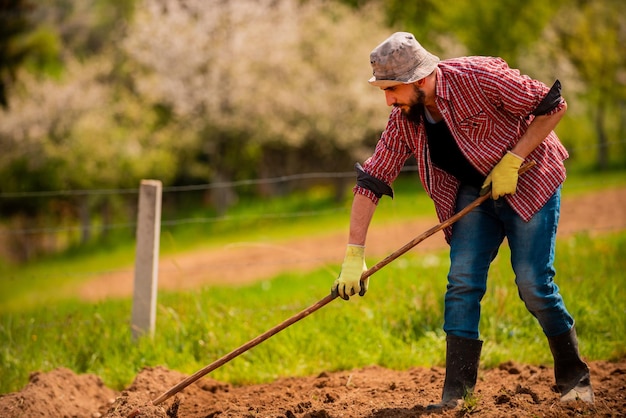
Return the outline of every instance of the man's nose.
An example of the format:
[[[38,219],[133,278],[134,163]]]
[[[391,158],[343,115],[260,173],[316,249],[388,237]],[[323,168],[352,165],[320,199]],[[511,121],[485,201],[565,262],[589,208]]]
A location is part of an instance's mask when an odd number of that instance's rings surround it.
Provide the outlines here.
[[[387,105],[390,106],[394,105],[396,103],[396,99],[392,92],[385,90],[385,96]]]

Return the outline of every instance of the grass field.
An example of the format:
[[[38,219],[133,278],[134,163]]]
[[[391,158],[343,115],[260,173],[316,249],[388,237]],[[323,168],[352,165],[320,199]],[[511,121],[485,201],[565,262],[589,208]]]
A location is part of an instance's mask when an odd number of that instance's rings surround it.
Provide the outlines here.
[[[0,393],[17,391],[27,383],[29,372],[65,367],[80,373],[93,373],[101,376],[107,385],[119,389],[127,385],[142,367],[160,365],[190,374],[326,296],[333,279],[327,268],[310,273],[290,273],[251,285],[238,287],[206,287],[193,292],[159,294],[156,336],[132,342],[129,329],[131,301],[126,299],[87,304],[62,293],[62,282],[86,278],[76,272],[97,268],[108,260],[109,264],[126,262],[121,250],[77,258],[59,257],[24,267],[4,267],[0,313]],[[446,251],[419,257],[410,253],[381,270],[372,278],[368,295],[345,302],[339,299],[212,373],[212,378],[237,384],[269,381],[278,377],[316,374],[326,370],[351,369],[373,364],[400,369],[416,366],[442,365],[444,360],[443,299],[448,260]],[[582,234],[559,242],[557,250],[557,280],[569,310],[575,316],[583,355],[590,360],[623,358],[626,354],[626,232],[615,232],[596,237]],[[482,366],[491,367],[509,359],[536,364],[551,362],[550,352],[539,327],[517,296],[508,261],[508,249],[503,247],[491,270],[488,291],[483,304],[481,337],[485,342]],[[284,224],[276,219],[275,233],[310,233],[321,229],[304,218]],[[396,199],[393,204],[381,209],[399,218],[409,217],[415,201],[406,204]],[[326,228],[345,227],[345,221],[329,215],[323,222]],[[227,240],[237,233],[225,231],[220,237]],[[426,196],[418,195],[417,199],[426,206]],[[78,277],[68,277],[68,270]],[[379,260],[368,260],[370,265]]]

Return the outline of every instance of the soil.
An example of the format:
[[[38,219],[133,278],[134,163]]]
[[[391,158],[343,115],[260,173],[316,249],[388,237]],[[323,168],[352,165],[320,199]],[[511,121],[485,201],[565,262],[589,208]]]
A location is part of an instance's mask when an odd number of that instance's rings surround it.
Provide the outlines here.
[[[186,378],[184,374],[160,367],[146,368],[139,372],[131,385],[119,392],[106,387],[98,376],[88,374],[78,375],[63,367],[45,373],[34,371],[28,383],[21,391],[0,396],[0,417],[145,417],[224,418],[228,417],[309,418],[359,417],[382,418],[404,418],[430,415],[426,405],[439,401],[445,370],[439,367],[421,368],[399,371],[373,366],[356,370],[337,372],[322,371],[316,376],[282,378],[267,384],[236,386],[216,381],[207,375],[155,407],[151,401]],[[458,417],[473,415],[483,417],[560,417],[583,416],[617,417],[626,416],[626,358],[616,362],[598,361],[589,362],[596,400],[593,405],[580,402],[561,403],[554,387],[553,367],[520,364],[510,361],[490,370],[480,369],[474,405],[447,411],[432,416]],[[257,245],[238,245],[163,259],[160,266],[160,287],[171,289],[193,288],[207,283],[236,284],[258,280],[286,270],[318,268],[326,263],[335,263],[345,244],[345,232],[265,247]],[[564,200],[559,234],[566,235],[581,231],[596,234],[626,229],[626,189],[616,189]],[[381,225],[371,229],[367,254],[385,256],[437,222],[431,220],[399,225]],[[88,300],[131,295],[133,290],[123,286],[115,291],[111,281],[128,281],[129,272],[110,272],[94,279],[79,293]],[[434,236],[421,244],[415,251],[428,251],[446,246],[441,236]],[[244,265],[236,262],[240,250],[254,256],[255,262]],[[283,262],[286,253],[291,255],[290,262]],[[315,258],[294,255],[315,254]]]
[[[480,371],[476,391],[476,404],[473,410],[459,408],[432,415],[425,408],[430,403],[439,402],[444,374],[444,368],[416,368],[405,371],[395,371],[375,366],[356,370],[330,373],[323,372],[316,376],[297,378],[286,377],[269,384],[236,387],[204,377],[157,406],[152,405],[150,401],[188,377],[178,372],[159,367],[143,369],[128,388],[118,393],[104,386],[99,378],[93,375],[77,375],[66,369],[57,369],[48,373],[34,373],[29,384],[22,391],[0,397],[0,417],[99,417],[122,418],[130,416],[148,418],[165,417],[214,418],[238,417],[307,418],[363,417],[376,418],[405,418],[431,415],[449,417],[472,415],[483,417],[555,417],[588,416],[617,417],[626,415],[626,361],[616,363],[590,362],[596,401],[592,406],[581,401],[561,403],[553,387],[553,368],[524,365],[508,362],[495,369]]]

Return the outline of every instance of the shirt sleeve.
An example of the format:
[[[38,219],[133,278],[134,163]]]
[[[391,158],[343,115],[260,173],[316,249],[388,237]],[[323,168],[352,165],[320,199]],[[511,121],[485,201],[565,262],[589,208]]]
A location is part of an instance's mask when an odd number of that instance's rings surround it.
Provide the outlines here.
[[[540,105],[550,91],[550,87],[538,80],[533,79],[526,75],[521,74],[519,70],[510,68],[506,62],[500,58],[486,58],[481,68],[477,72],[477,76],[485,94],[496,107],[517,117],[525,118],[531,115]],[[545,114],[553,114],[562,109],[566,101],[561,97],[558,104]]]
[[[407,127],[399,123],[400,109],[393,109],[386,127],[381,136],[375,148],[373,155],[363,163],[363,168],[364,172],[374,177],[390,186],[399,174],[406,161],[409,157],[411,152],[408,146],[403,140],[403,131]],[[371,199],[374,203],[378,203],[379,198],[370,190],[364,188],[357,185],[353,190],[356,193],[364,195]]]

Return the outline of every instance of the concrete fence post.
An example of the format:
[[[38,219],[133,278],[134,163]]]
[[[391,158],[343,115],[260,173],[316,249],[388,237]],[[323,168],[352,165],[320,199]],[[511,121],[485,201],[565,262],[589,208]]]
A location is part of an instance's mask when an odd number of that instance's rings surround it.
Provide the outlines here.
[[[136,234],[136,254],[131,328],[133,340],[147,333],[153,336],[155,328],[158,279],[159,248],[160,236],[161,212],[162,183],[156,180],[142,180],[139,193],[139,199],[138,218]]]

